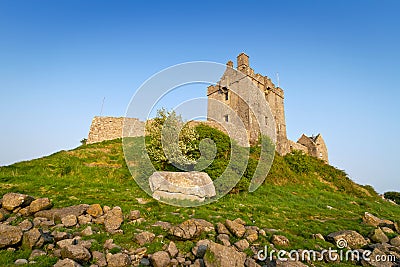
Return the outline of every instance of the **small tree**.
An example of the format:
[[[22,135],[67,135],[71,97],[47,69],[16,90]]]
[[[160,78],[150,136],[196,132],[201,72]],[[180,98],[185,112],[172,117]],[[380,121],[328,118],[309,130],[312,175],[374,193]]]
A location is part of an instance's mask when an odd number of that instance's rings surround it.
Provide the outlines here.
[[[87,139],[86,138],[82,138],[84,139],[80,140],[81,145],[86,145],[87,143]]]
[[[197,143],[198,135],[194,128],[183,122],[182,118],[173,111],[167,112],[165,109],[157,110],[157,116],[146,124],[146,148],[149,155],[155,162],[160,163],[162,170],[165,170],[169,164],[184,170],[192,170],[197,160],[192,156],[198,149],[198,141]]]

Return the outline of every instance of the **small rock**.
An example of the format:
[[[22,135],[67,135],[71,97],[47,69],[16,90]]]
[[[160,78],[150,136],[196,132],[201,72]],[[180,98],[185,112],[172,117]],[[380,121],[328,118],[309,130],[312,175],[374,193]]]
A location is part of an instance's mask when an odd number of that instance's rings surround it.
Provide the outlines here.
[[[133,210],[131,211],[130,212],[128,218],[130,220],[136,220],[140,218],[140,214],[141,215],[139,210]]]
[[[161,227],[162,229],[167,231],[171,229],[172,227],[171,223],[168,222],[158,221],[151,226],[156,227]]]
[[[394,232],[391,228],[385,227],[383,227],[381,228],[383,232],[389,234],[393,234]]]
[[[175,243],[172,241],[170,241],[167,248],[167,251],[172,258],[175,258],[177,255],[179,251],[178,250]]]
[[[24,194],[14,193],[8,193],[4,195],[3,194],[2,203],[2,207],[7,210],[9,211],[13,211],[15,209],[19,207],[25,207],[29,205],[34,199],[33,197]]]
[[[137,234],[134,236],[134,240],[141,246],[146,245],[144,244],[150,243],[154,240],[155,236],[155,234],[145,231],[147,232],[142,232]]]
[[[114,234],[120,227],[123,221],[123,214],[121,208],[117,206],[118,207],[115,207],[106,214],[104,222],[105,227],[107,232]]]
[[[271,241],[274,245],[279,246],[288,246],[289,244],[289,240],[285,236],[279,235],[273,235]]]
[[[96,264],[100,267],[104,267],[108,265],[107,264],[106,258],[104,254],[105,253],[102,253],[98,251],[93,251],[92,254],[93,259]]]
[[[390,240],[390,244],[393,246],[398,247],[400,247],[400,236],[398,236]]]
[[[347,248],[348,247],[352,249],[357,249],[362,247],[368,244],[368,243],[364,238],[364,237],[355,231],[347,230],[343,231],[341,231],[329,234],[327,237],[327,241],[334,243],[336,246],[341,240],[345,240],[347,244]]]
[[[377,243],[385,243],[389,242],[389,239],[383,231],[379,228],[377,228],[371,233],[370,238],[373,241]]]
[[[259,235],[264,236],[265,238],[266,234],[266,233],[264,229],[260,229],[259,231]]]
[[[23,265],[28,264],[28,260],[24,259],[18,259],[13,263],[16,265]]]
[[[18,228],[19,226],[23,232],[25,232],[31,229],[32,229],[33,225],[33,224],[29,219],[25,219],[25,220],[18,224]]]
[[[75,215],[71,214],[70,215],[66,215],[66,216],[61,218],[61,220],[62,224],[66,227],[71,227],[76,225],[77,223],[77,217]]]
[[[249,248],[249,244],[247,240],[245,239],[241,239],[243,240],[240,240],[234,243],[235,247],[240,251],[244,251],[245,249]]]
[[[64,239],[62,240],[61,240],[56,243],[57,247],[60,247],[58,248],[62,249],[67,246],[69,245],[76,244],[77,242],[77,240],[75,239]]]
[[[146,266],[150,266],[150,262],[148,258],[142,258],[140,261],[140,265]]]
[[[127,254],[121,253],[113,254],[109,253],[106,255],[106,259],[109,267],[125,267],[130,266],[131,262],[131,260],[129,256]]]
[[[111,209],[110,207],[105,205],[104,207],[103,205],[103,210],[104,214],[108,213]]]
[[[186,221],[185,221],[178,225],[171,228],[170,230],[170,234],[173,235],[178,238],[185,240],[189,240],[199,236],[204,232],[209,232],[214,231],[214,225],[209,222],[202,219],[190,219]]]
[[[90,205],[86,212],[89,215],[95,218],[99,217],[99,216],[103,215],[103,209],[102,209],[100,204],[93,204],[91,205]]]
[[[321,234],[317,233],[319,234],[314,234],[313,237],[315,239],[325,241],[325,239],[322,234]]]
[[[32,251],[29,257],[29,259],[30,261],[37,257],[46,255],[46,252],[42,250],[36,249]]]
[[[51,208],[52,206],[52,205],[51,201],[47,198],[40,198],[31,202],[31,203],[29,206],[29,212],[32,213],[32,214],[42,210],[46,210]]]
[[[246,231],[244,225],[238,223],[230,220],[226,220],[225,223],[225,225],[231,233],[232,233],[236,236],[240,238],[243,237],[243,236]]]
[[[231,245],[229,235],[225,234],[220,234],[217,236],[217,240],[221,242],[224,246],[229,246]]]
[[[245,226],[246,224],[246,223],[243,219],[239,218],[236,219],[232,221],[234,222]]]
[[[399,234],[400,234],[400,226],[399,222],[395,222],[397,223],[394,223],[394,227],[396,232]]]
[[[215,243],[211,241],[205,254],[203,259],[204,259],[205,266],[210,267],[218,266],[225,267],[243,267],[246,257],[246,253],[236,251],[234,248],[225,246]]]
[[[84,204],[80,204],[78,205],[56,209],[44,210],[40,211],[34,214],[35,217],[41,217],[46,218],[49,220],[57,221],[58,222],[62,220],[60,219],[68,215],[74,215],[77,217],[85,213],[89,206],[90,205]]]
[[[89,261],[91,257],[91,255],[89,251],[84,247],[83,246],[78,244],[79,245],[68,245],[62,248],[61,250],[61,254],[62,258],[68,258],[79,261]]]
[[[245,235],[244,236],[249,242],[253,242],[257,240],[258,238],[258,231],[254,229],[246,229]]]
[[[254,259],[248,258],[247,258],[245,262],[245,267],[261,267]]]
[[[154,267],[167,267],[170,263],[170,258],[168,253],[164,251],[160,251],[153,253],[151,259],[151,263],[152,263]]]
[[[80,215],[78,218],[78,223],[81,225],[83,225],[91,223],[92,219],[92,216],[88,214],[84,214],[86,215]]]
[[[81,235],[84,236],[89,236],[93,235],[93,232],[91,226],[86,227],[82,232],[81,230]]]
[[[31,249],[36,245],[39,240],[41,236],[41,235],[40,231],[36,228],[34,228],[28,231],[23,234],[22,242],[22,246],[27,248]]]
[[[109,250],[113,249],[114,248],[119,247],[113,243],[113,239],[109,239],[105,241],[104,246],[103,244],[104,249]]]
[[[53,230],[52,235],[54,239],[56,243],[57,242],[64,239],[67,239],[69,235],[65,232],[54,231]]]
[[[224,224],[220,223],[217,223],[216,226],[216,230],[218,234],[225,234],[229,235],[231,234]]]
[[[63,259],[62,261],[61,259],[52,267],[81,267],[81,265],[80,265],[76,262],[71,259],[66,258],[68,259]]]

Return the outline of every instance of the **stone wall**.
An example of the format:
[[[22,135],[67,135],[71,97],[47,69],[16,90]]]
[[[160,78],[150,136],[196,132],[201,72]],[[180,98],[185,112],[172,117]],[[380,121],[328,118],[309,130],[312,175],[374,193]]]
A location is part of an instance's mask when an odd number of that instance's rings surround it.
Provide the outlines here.
[[[111,140],[121,138],[123,133],[124,120],[126,120],[125,127],[125,136],[143,136],[144,123],[135,118],[113,117],[101,117],[97,116],[93,118],[89,133],[87,142],[88,144],[100,142],[107,140]]]

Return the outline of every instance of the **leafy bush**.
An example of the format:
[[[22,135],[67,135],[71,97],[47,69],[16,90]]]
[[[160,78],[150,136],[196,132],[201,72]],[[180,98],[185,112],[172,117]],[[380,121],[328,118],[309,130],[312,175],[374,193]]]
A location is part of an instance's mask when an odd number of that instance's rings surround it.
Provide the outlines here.
[[[384,197],[387,199],[391,200],[400,205],[400,192],[386,192],[385,194],[384,192]]]

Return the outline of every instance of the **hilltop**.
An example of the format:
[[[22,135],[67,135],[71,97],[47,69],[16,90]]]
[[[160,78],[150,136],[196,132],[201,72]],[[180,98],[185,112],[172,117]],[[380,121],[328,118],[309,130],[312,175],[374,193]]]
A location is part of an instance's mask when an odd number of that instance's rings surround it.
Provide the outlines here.
[[[124,213],[137,209],[145,220],[139,225],[124,223],[121,227],[124,234],[102,232],[92,237],[100,243],[111,237],[117,245],[126,248],[138,248],[138,244],[133,241],[133,236],[140,231],[153,231],[156,235],[162,233],[152,228],[153,224],[159,221],[167,222],[173,225],[179,224],[191,218],[203,219],[213,224],[222,223],[240,218],[245,224],[268,230],[266,235],[258,239],[257,243],[262,247],[271,243],[272,234],[283,235],[291,241],[284,249],[318,249],[332,247],[332,243],[312,237],[318,234],[327,237],[330,233],[346,230],[355,230],[366,238],[375,227],[361,222],[366,211],[381,218],[395,222],[400,221],[399,206],[385,201],[369,186],[358,185],[351,180],[344,171],[335,168],[316,158],[298,153],[292,153],[283,157],[276,154],[272,167],[263,185],[253,193],[238,189],[233,191],[216,202],[195,208],[185,208],[166,205],[153,199],[140,189],[131,176],[124,159],[121,138],[115,140],[82,146],[69,151],[61,151],[43,158],[18,163],[0,168],[0,196],[12,191],[37,197],[49,197],[56,208],[82,204],[99,204],[111,207],[119,206]],[[0,254],[0,265],[6,266],[22,255],[29,255],[29,250],[22,250],[18,253],[12,253],[2,250]],[[177,241],[177,246],[183,250],[190,251],[198,240],[188,240],[183,242]],[[162,250],[163,244],[155,242],[146,245],[149,254]],[[251,157],[257,159],[257,149],[253,147]],[[347,266],[348,263],[343,263],[339,266]],[[398,234],[391,234],[391,239]]]

